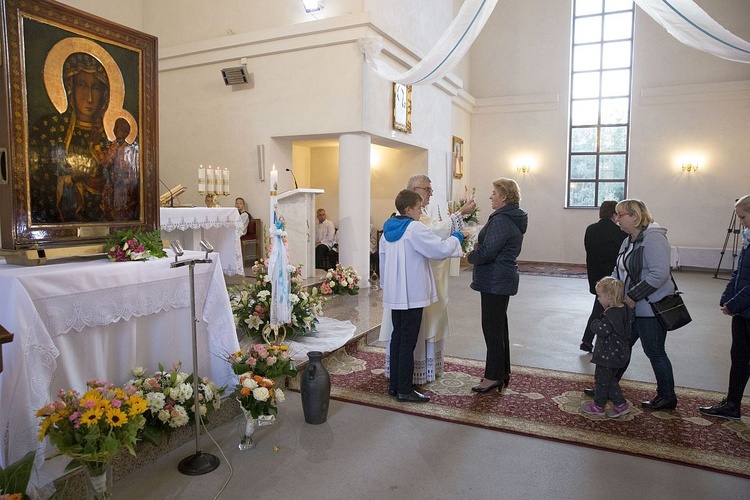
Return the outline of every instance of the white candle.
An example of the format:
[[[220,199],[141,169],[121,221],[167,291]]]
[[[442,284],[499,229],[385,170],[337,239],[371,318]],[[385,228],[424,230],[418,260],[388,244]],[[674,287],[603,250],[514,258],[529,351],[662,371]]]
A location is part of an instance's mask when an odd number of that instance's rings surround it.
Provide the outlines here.
[[[206,186],[205,181],[206,183],[206,175],[205,170],[202,165],[199,166],[198,177],[198,191],[200,195],[204,195],[205,194]]]
[[[226,197],[230,195],[229,174],[228,168],[224,168],[222,178],[223,176],[223,193]]]
[[[214,169],[209,165],[206,171],[206,188],[207,194],[215,194],[215,188]]]
[[[270,173],[270,186],[271,192],[275,194],[277,190],[278,178],[278,172],[276,169],[275,164],[274,164]]]
[[[223,182],[222,171],[220,167],[216,167],[214,170],[214,184],[215,186],[214,191],[216,195],[223,195]]]
[[[270,173],[270,220],[271,224],[275,224],[276,195],[277,197],[278,170],[277,172],[276,168],[274,163],[272,169]]]

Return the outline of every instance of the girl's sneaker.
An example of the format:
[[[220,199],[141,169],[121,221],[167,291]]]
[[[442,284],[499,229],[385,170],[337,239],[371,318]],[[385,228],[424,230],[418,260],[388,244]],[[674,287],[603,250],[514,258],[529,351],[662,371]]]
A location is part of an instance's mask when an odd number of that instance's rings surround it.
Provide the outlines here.
[[[585,413],[590,415],[601,416],[605,416],[606,414],[604,408],[597,405],[593,401],[581,402],[581,410]]]
[[[609,414],[609,418],[617,418],[630,412],[630,409],[627,403],[624,403],[619,405],[613,405],[613,406]]]

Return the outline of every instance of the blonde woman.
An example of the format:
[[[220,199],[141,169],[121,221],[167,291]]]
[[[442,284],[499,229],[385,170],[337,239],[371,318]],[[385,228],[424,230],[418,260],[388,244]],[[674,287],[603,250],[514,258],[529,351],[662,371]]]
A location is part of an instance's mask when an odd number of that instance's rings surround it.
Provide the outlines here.
[[[520,253],[528,222],[527,213],[519,207],[521,197],[518,185],[513,179],[502,178],[493,181],[493,190],[490,198],[493,211],[486,224],[479,233],[476,246],[467,256],[468,262],[474,265],[471,288],[481,293],[481,322],[487,349],[484,377],[478,386],[471,387],[474,392],[485,393],[495,388],[501,392],[509,384],[510,370],[509,334],[507,312],[510,297],[518,292],[519,277],[517,259]]]
[[[650,360],[657,383],[657,394],[651,400],[642,402],[642,407],[655,410],[667,410],[676,408],[677,400],[672,366],[665,349],[667,332],[654,315],[649,302],[656,302],[668,295],[673,294],[675,289],[670,272],[670,257],[671,247],[667,238],[667,229],[655,223],[644,202],[636,199],[628,199],[619,202],[615,208],[616,220],[620,227],[629,237],[624,240],[619,251],[613,276],[624,282],[624,303],[635,311],[635,322],[630,342],[631,346],[640,339],[644,352]],[[619,371],[618,380],[622,376],[627,366]]]

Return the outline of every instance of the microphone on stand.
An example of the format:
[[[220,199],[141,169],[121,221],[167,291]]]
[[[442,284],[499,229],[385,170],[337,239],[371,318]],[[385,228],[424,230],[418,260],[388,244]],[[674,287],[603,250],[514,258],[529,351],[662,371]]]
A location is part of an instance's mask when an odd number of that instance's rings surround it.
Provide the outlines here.
[[[298,186],[296,178],[293,172],[290,168],[288,168],[284,169],[292,174],[295,186],[295,189],[298,189]]]
[[[159,178],[159,180],[165,188],[166,186],[170,197],[169,202],[170,200],[170,207],[173,208],[174,208],[173,201],[174,201],[174,197],[172,192],[170,188]]]

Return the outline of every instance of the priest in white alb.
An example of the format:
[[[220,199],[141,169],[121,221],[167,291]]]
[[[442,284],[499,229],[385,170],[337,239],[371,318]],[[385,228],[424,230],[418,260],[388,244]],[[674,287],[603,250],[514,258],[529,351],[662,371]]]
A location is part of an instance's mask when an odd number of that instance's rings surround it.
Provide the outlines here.
[[[422,385],[433,381],[443,373],[444,363],[443,357],[444,341],[449,335],[449,325],[447,312],[448,298],[448,285],[450,274],[449,260],[430,260],[439,299],[424,309],[418,342],[414,352],[414,370],[413,385]],[[436,220],[427,213],[426,209],[432,195],[431,180],[425,174],[418,174],[410,177],[406,188],[417,192],[423,197],[421,222],[444,240],[454,232],[464,230],[463,216],[470,213],[477,207],[473,199],[464,204],[459,211],[451,214],[445,220]],[[390,310],[384,310],[379,339],[389,343],[393,329]],[[389,344],[386,348],[385,375],[389,379]]]

